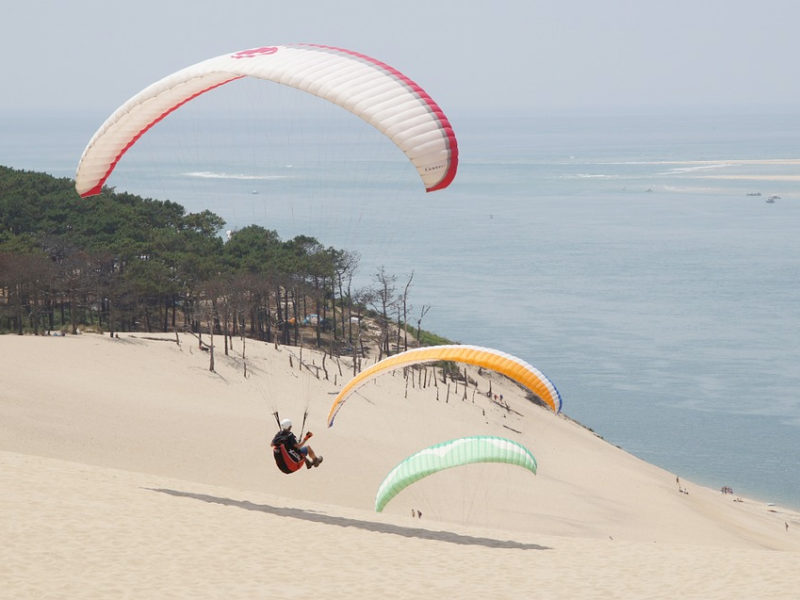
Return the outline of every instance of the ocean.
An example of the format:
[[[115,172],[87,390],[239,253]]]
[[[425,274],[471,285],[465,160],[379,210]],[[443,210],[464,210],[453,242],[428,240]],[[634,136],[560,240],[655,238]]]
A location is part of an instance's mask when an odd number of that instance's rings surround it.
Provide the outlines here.
[[[421,326],[458,342],[489,346],[519,356],[544,372],[561,391],[564,413],[630,453],[696,483],[800,509],[800,120],[800,114],[734,114],[687,111],[669,114],[450,115],[460,146],[460,167],[455,181],[447,190],[426,194],[412,166],[388,140],[344,111],[313,106],[309,116],[292,104],[281,112],[243,114],[238,107],[217,113],[205,106],[181,119],[174,114],[145,135],[123,159],[107,183],[118,190],[178,202],[191,213],[209,209],[226,219],[228,231],[254,223],[277,231],[285,240],[301,233],[316,236],[322,243],[358,252],[362,258],[356,284],[368,285],[382,266],[401,290],[412,276],[410,322],[428,307]],[[72,178],[83,147],[107,114],[0,115],[0,164]]]

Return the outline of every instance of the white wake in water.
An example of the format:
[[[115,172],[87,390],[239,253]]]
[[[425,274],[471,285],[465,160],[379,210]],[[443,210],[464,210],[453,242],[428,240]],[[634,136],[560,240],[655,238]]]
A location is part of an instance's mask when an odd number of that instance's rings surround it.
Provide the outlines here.
[[[211,172],[212,171],[195,171],[183,173],[184,176],[209,179],[220,179],[243,180],[278,180],[291,178],[289,175],[255,175],[239,173]]]

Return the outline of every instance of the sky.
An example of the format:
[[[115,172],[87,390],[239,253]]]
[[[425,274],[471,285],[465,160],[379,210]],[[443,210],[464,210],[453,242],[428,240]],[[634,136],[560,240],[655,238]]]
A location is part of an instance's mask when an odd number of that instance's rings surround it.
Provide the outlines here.
[[[680,108],[793,111],[800,103],[800,81],[796,67],[800,49],[800,3],[795,0],[491,0],[409,0],[388,3],[372,0],[289,0],[139,0],[126,2],[111,0],[28,0],[2,3],[3,33],[0,40],[4,68],[0,112],[28,111],[53,113],[80,110],[108,113],[145,86],[171,72],[213,56],[250,47],[295,42],[313,42],[339,46],[371,55],[399,69],[425,88],[446,111],[525,113],[580,110],[666,111]]]

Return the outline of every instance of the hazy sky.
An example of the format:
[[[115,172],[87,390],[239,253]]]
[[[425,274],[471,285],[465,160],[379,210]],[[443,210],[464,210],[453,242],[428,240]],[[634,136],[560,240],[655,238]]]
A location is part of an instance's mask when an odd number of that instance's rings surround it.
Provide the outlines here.
[[[27,0],[3,3],[0,42],[4,67],[0,111],[85,108],[109,113],[137,91],[170,72],[215,55],[261,45],[304,41],[335,45],[363,52],[393,65],[424,86],[446,111],[479,110],[624,109],[654,109],[689,106],[755,109],[766,107],[796,109],[800,102],[800,3],[795,0],[484,0],[406,0],[395,2],[351,0],[216,0]]]

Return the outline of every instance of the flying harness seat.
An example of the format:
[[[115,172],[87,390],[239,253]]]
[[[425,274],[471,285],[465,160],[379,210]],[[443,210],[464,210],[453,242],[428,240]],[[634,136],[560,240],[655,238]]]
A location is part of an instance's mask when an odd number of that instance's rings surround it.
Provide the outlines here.
[[[305,457],[293,448],[287,448],[286,443],[287,437],[283,431],[275,435],[272,441],[273,455],[276,464],[281,471],[286,474],[290,474],[305,466]]]

